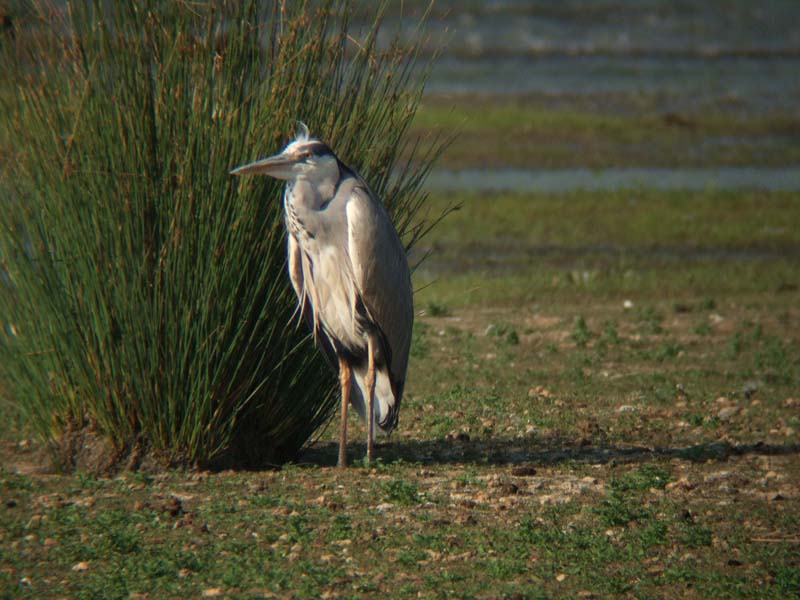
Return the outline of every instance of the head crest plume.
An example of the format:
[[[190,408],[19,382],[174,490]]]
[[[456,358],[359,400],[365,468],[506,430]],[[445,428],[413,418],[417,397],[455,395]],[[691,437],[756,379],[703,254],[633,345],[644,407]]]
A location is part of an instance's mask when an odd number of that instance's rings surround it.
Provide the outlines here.
[[[299,141],[308,141],[310,134],[309,130],[306,124],[301,121],[297,121],[296,140]]]

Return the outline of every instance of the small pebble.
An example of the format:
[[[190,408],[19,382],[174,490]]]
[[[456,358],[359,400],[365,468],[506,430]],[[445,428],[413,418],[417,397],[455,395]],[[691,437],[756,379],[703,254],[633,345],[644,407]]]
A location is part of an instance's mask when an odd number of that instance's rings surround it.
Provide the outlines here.
[[[730,406],[723,408],[717,413],[717,416],[722,422],[731,418],[739,412],[739,407],[735,406]]]

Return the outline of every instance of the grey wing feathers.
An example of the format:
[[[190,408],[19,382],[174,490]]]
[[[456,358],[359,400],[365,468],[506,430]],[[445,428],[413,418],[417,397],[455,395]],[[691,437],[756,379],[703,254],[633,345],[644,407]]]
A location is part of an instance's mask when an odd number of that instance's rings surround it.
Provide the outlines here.
[[[318,335],[319,324],[315,322],[314,311],[311,305],[311,298],[305,285],[304,270],[304,263],[301,249],[293,235],[289,232],[287,241],[288,259],[288,270],[291,283],[298,300],[297,311],[299,311],[299,318],[304,318],[315,339],[322,349],[324,356],[330,367],[334,370],[338,369],[336,353],[326,335]]]
[[[293,234],[287,233],[287,240],[288,270],[291,283],[298,299],[298,310],[304,313],[306,308],[305,304],[307,300],[305,296],[304,282],[301,250],[299,245]]]
[[[346,209],[348,224],[348,251],[356,283],[362,300],[374,325],[382,332],[389,347],[385,349],[388,353],[387,360],[396,401],[394,409],[398,409],[402,395],[408,359],[413,321],[413,302],[411,280],[405,249],[388,215],[380,202],[373,198],[365,183],[352,178]],[[345,194],[349,190],[339,190]]]

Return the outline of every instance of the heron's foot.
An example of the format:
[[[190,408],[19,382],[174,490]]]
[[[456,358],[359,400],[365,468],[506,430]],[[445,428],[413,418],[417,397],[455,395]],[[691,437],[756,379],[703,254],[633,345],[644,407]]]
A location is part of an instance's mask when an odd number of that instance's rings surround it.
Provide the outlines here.
[[[346,446],[340,443],[337,465],[338,469],[343,469],[347,467]]]

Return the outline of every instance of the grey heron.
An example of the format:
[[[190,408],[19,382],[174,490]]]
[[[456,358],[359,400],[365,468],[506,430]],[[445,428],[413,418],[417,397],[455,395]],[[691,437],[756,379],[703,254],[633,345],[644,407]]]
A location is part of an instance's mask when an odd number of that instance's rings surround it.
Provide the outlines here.
[[[341,390],[341,426],[339,444],[338,467],[346,467],[347,419],[348,400],[367,424],[367,462],[374,459],[375,424],[388,434],[396,427],[406,376],[413,321],[413,305],[411,281],[405,248],[382,203],[358,174],[342,162],[324,142],[310,137],[307,127],[300,122],[296,136],[279,154],[231,170],[232,175],[262,174],[286,181],[283,203],[288,247],[288,273],[299,303],[298,309],[311,328],[314,338],[334,369],[337,363]]]

